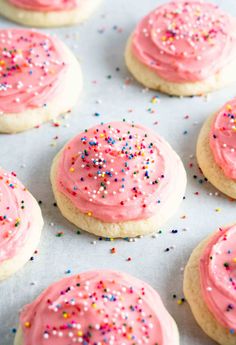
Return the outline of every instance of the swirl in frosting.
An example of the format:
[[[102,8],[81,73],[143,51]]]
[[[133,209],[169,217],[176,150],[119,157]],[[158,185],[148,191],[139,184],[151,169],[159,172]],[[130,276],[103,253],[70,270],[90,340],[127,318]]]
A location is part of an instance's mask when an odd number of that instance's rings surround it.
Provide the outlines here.
[[[131,220],[146,219],[158,213],[166,202],[176,190],[178,182],[178,178],[182,178],[182,164],[179,158],[166,141],[150,130],[138,125],[134,125],[123,122],[114,122],[96,126],[84,131],[71,140],[64,148],[59,159],[56,180],[58,190],[69,198],[74,205],[82,212],[106,222],[119,222]]]
[[[233,100],[224,105],[224,107],[217,113],[212,122],[210,133],[210,146],[214,159],[217,164],[223,171],[226,176],[231,179],[236,179],[236,99]]]
[[[76,9],[78,6],[78,0],[8,0],[11,4],[17,7],[28,10],[35,11],[43,12],[58,11],[66,11]]]
[[[60,93],[63,86],[63,80],[64,74],[67,69],[67,63],[64,59],[62,43],[57,39],[40,32],[24,29],[0,29],[0,114],[20,113],[29,108],[38,108],[46,107],[48,102],[54,97]]]
[[[170,2],[159,7],[144,18],[137,27],[132,37],[132,51],[135,57],[142,63],[154,71],[159,76],[168,81],[180,83],[201,81],[217,73],[236,58],[236,19],[220,10],[215,4],[207,3],[203,1],[189,0],[179,0]]]
[[[236,332],[236,296],[235,292],[236,288],[236,224],[223,229],[220,229],[213,237],[207,245],[200,260],[200,276],[202,292],[205,303],[217,321],[232,333]]]
[[[32,219],[31,220],[32,206],[32,196],[16,177],[15,173],[8,173],[0,167],[0,263],[15,256],[24,245],[27,239],[30,230]]]
[[[71,345],[77,343],[89,345],[101,344],[121,345],[125,344],[134,345],[175,345],[177,341],[176,327],[173,320],[165,308],[158,294],[149,285],[130,276],[121,273],[110,271],[91,271],[67,278],[55,283],[48,288],[31,304],[26,306],[20,316],[20,324],[23,330],[24,345],[38,344],[43,345]]]

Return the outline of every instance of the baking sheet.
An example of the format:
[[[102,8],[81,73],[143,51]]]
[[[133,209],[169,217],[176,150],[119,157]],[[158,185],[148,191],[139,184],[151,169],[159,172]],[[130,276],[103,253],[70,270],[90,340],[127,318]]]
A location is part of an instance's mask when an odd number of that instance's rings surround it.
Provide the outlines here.
[[[19,309],[25,304],[30,302],[45,288],[54,281],[71,274],[90,269],[103,268],[110,268],[124,271],[144,280],[152,285],[160,294],[166,306],[175,319],[179,327],[182,345],[214,345],[213,341],[203,334],[193,318],[187,303],[180,305],[176,302],[183,297],[182,287],[183,269],[192,250],[200,240],[220,226],[235,221],[235,204],[221,195],[209,183],[202,183],[203,178],[198,169],[195,158],[195,150],[197,135],[204,119],[236,94],[235,86],[212,94],[208,97],[200,97],[180,99],[145,90],[132,79],[125,66],[123,57],[126,40],[138,21],[145,14],[164,1],[152,0],[105,0],[94,16],[82,26],[44,31],[58,35],[70,47],[81,62],[84,76],[84,89],[79,104],[69,118],[61,118],[59,128],[50,123],[24,133],[15,135],[0,135],[0,165],[9,170],[17,172],[19,178],[25,183],[36,198],[42,201],[42,209],[45,225],[38,252],[30,262],[19,272],[5,282],[0,283],[0,345],[13,345],[14,330],[17,326]],[[74,226],[65,220],[55,206],[49,179],[50,164],[54,156],[67,140],[85,128],[103,121],[120,120],[124,119],[141,123],[152,128],[167,139],[183,159],[188,175],[188,184],[186,197],[175,217],[155,236],[149,236],[130,242],[124,240],[102,241],[83,232],[79,236],[73,232]],[[236,16],[236,0],[214,0],[224,8]],[[0,23],[1,27],[13,27],[12,23],[1,19]],[[112,247],[116,248],[116,254],[109,253]],[[63,236],[57,237],[58,232],[63,232]],[[157,103],[150,102],[154,96]],[[174,235],[171,230],[179,230]],[[126,261],[129,256],[132,261]],[[173,294],[178,295],[175,300]]]

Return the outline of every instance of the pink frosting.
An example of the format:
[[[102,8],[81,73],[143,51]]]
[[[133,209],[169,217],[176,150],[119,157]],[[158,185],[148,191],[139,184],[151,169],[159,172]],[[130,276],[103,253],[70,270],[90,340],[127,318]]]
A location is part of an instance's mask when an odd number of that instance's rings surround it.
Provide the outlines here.
[[[0,114],[5,113],[19,113],[29,108],[38,108],[47,106],[47,102],[61,92],[63,83],[64,74],[67,69],[67,61],[64,60],[64,51],[61,42],[57,39],[36,31],[24,29],[0,29]]]
[[[43,345],[71,345],[77,343],[85,345],[104,345],[108,344],[115,345],[141,345],[145,344],[154,345],[173,345],[177,343],[174,321],[165,308],[158,294],[147,284],[123,273],[108,271],[91,271],[67,278],[55,283],[48,288],[31,304],[26,306],[20,316],[20,323],[23,330],[24,345],[38,344]]]
[[[133,35],[132,42],[132,51],[136,58],[155,72],[159,76],[168,81],[180,83],[189,82],[197,82],[208,78],[218,72],[229,63],[236,59],[236,19],[225,13],[214,4],[193,0],[181,0],[170,2],[159,7],[144,18],[137,27]]]
[[[212,123],[210,133],[210,145],[215,161],[218,165],[224,172],[227,177],[231,179],[236,179],[236,98],[226,104],[216,115]]]
[[[28,10],[43,12],[58,11],[64,11],[76,9],[78,6],[78,0],[8,0],[9,2],[10,3],[17,7]]]
[[[16,177],[15,173],[9,173],[0,168],[0,263],[15,256],[24,245],[30,230],[32,219],[31,215],[32,207],[32,196]]]
[[[236,331],[236,253],[236,224],[223,229],[220,229],[213,237],[207,245],[200,260],[200,273],[201,285],[203,297],[209,309],[220,324],[229,329],[232,334]]]
[[[183,178],[181,172],[182,164],[179,158],[167,143],[155,133],[150,130],[139,125],[133,125],[123,122],[115,122],[95,126],[78,135],[67,144],[63,150],[59,159],[57,174],[57,186],[59,191],[67,196],[76,207],[82,212],[106,222],[118,222],[148,218],[161,211],[167,201],[176,190],[179,178]]]

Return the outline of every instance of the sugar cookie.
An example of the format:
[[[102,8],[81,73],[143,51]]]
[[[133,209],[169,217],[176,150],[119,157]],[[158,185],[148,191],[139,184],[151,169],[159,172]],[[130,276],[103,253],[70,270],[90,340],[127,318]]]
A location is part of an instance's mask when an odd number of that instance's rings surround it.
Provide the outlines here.
[[[136,345],[140,344],[155,345],[179,345],[179,337],[176,323],[165,308],[161,299],[155,290],[145,283],[133,277],[123,273],[103,270],[104,271],[90,271],[66,278],[50,286],[32,303],[24,307],[20,317],[20,325],[16,336],[14,345],[46,344],[51,345],[67,345],[76,343],[83,344],[93,344]]]
[[[149,14],[140,22],[131,36],[128,42],[125,55],[127,66],[136,79],[145,86],[171,95],[184,96],[198,95],[203,93],[207,93],[225,86],[236,81],[236,18],[235,18],[219,9],[217,5],[198,0],[180,0],[178,1],[172,1],[157,8]]]
[[[168,220],[176,211],[183,198],[186,185],[186,174],[181,160],[165,140],[152,131],[144,127],[123,122],[114,122],[96,126],[84,131],[71,140],[54,159],[51,171],[51,181],[58,206],[65,217],[80,228],[99,236],[110,237],[132,237],[154,232]]]
[[[82,77],[79,63],[66,46],[58,39],[37,31],[25,29],[0,29],[0,49],[1,53],[0,70],[0,132],[7,133],[13,133],[22,131],[39,125],[46,121],[54,119],[59,115],[68,111],[76,104],[82,85]]]
[[[0,14],[13,21],[31,27],[56,27],[72,25],[78,23],[85,21],[96,9],[102,0],[30,0],[0,0]]]
[[[232,198],[236,199],[236,99],[234,99],[227,103],[215,114],[207,119],[203,126],[199,135],[197,146],[197,157],[199,165],[203,173],[214,186],[222,192]]]
[[[9,173],[0,168],[0,240],[0,281],[6,279],[20,269],[30,258],[34,253],[39,241],[43,225],[43,221],[40,208],[36,200],[22,184],[17,178],[15,173]]]
[[[186,267],[184,277],[184,290],[185,296],[191,307],[194,317],[204,332],[221,345],[235,345],[236,341],[236,297],[235,293],[236,281],[235,272],[236,258],[236,225],[231,225],[220,229],[214,234],[199,244],[192,254]]]

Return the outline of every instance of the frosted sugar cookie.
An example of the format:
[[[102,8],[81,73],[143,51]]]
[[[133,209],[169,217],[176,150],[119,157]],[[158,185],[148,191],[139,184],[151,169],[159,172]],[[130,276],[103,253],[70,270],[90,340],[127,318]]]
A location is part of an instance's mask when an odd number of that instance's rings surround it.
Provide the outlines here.
[[[196,95],[213,91],[236,81],[236,18],[224,12],[215,5],[204,1],[194,0],[189,1],[183,0],[169,2],[157,8],[141,20],[129,39],[125,54],[127,66],[136,79],[146,87],[158,90],[172,95],[183,96]]]
[[[235,345],[236,341],[236,278],[235,274],[236,260],[236,225],[219,228],[217,232],[199,244],[193,252],[185,269],[184,282],[184,290],[185,296],[190,305],[195,319],[203,330],[207,334],[217,342],[222,345]]]
[[[19,132],[39,125],[46,121],[54,119],[60,114],[64,113],[71,109],[76,104],[82,85],[82,77],[79,63],[66,46],[58,39],[37,31],[22,29],[0,29],[0,36],[0,132],[7,133]]]
[[[13,274],[21,268],[30,258],[34,253],[39,241],[43,225],[43,221],[40,209],[36,200],[22,184],[17,178],[15,173],[10,173],[0,168],[0,281],[5,279]]]
[[[84,131],[71,140],[54,159],[51,171],[51,181],[58,206],[65,217],[80,228],[99,236],[110,237],[131,237],[154,232],[170,218],[176,211],[183,198],[186,184],[186,174],[181,160],[165,140],[152,131],[144,127],[123,122],[114,122],[96,126]]]
[[[223,193],[235,199],[236,197],[236,99],[234,99],[227,103],[215,114],[207,119],[203,126],[199,135],[197,146],[197,157],[199,165],[203,173],[212,184]]]
[[[36,27],[55,27],[71,25],[85,21],[96,9],[102,0],[0,0],[0,14],[13,21],[27,26]]]
[[[20,317],[20,323],[14,345],[46,344],[51,345],[90,344],[139,345],[179,345],[179,338],[176,323],[165,308],[157,292],[147,284],[129,275],[112,271],[90,271],[66,278],[49,286],[35,301],[23,308]]]

